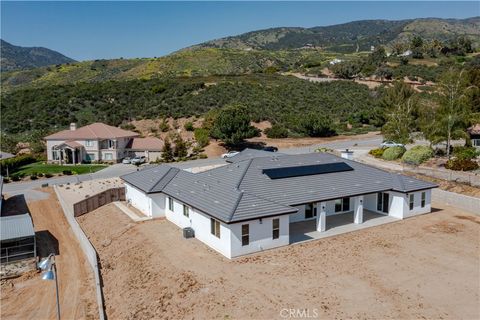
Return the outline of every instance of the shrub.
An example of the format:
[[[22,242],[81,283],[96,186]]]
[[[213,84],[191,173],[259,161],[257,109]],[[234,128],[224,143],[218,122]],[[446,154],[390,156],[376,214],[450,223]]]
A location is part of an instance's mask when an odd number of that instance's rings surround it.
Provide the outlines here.
[[[196,128],[194,131],[194,135],[195,139],[197,142],[198,146],[202,148],[208,145],[209,143],[209,132],[207,129],[201,128]]]
[[[477,148],[473,147],[459,146],[455,146],[453,149],[453,154],[457,159],[466,160],[470,160],[476,158],[479,154],[480,152],[475,149]]]
[[[395,146],[397,147],[392,147],[385,149],[382,155],[382,157],[384,160],[388,160],[390,161],[398,159],[405,153],[406,149],[405,147],[401,146]]]
[[[31,174],[30,177],[31,180],[37,180],[38,178],[36,174]]]
[[[49,178],[53,177],[53,174],[49,173],[45,173],[45,175],[43,175],[47,178]]]
[[[42,177],[45,175],[42,173],[38,173],[37,175],[38,177]]]
[[[1,173],[2,175],[6,175],[7,171],[7,167],[9,171],[9,172],[13,172],[17,170],[19,168],[25,165],[36,162],[37,160],[33,156],[29,155],[22,155],[24,156],[20,156],[8,159],[2,160],[0,161]]]
[[[65,175],[72,175],[72,171],[70,170],[64,170],[61,172]]]
[[[404,153],[402,157],[402,161],[408,164],[417,165],[418,165],[433,157],[433,151],[430,147],[424,146],[414,146],[414,147]]]
[[[448,169],[458,171],[469,171],[478,169],[479,167],[478,163],[470,159],[462,159],[456,158],[458,159],[452,159],[448,161],[445,165],[445,168]]]
[[[192,122],[190,121],[189,121],[185,123],[184,126],[185,130],[190,131],[194,131],[194,127]]]
[[[20,181],[21,179],[22,178],[18,175],[12,175],[11,177],[12,181]]]
[[[3,179],[3,183],[9,183],[10,182],[10,178],[8,177],[4,177]]]
[[[283,126],[279,124],[273,124],[271,128],[266,128],[264,131],[268,138],[287,138],[289,134],[289,133],[288,129]]]
[[[383,148],[376,148],[378,149],[373,149],[369,151],[369,154],[375,157],[376,158],[381,158],[383,156],[384,150]]]
[[[205,159],[209,157],[206,155],[207,154],[202,153],[198,155],[199,160],[200,159]]]

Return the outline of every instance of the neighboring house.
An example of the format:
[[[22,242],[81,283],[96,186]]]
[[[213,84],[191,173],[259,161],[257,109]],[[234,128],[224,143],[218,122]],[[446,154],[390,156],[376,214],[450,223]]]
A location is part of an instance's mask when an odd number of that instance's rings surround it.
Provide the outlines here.
[[[475,124],[467,129],[467,132],[471,141],[472,145],[478,149],[480,149],[480,124]]]
[[[162,150],[164,145],[163,141],[157,138],[153,137],[148,137],[146,138],[134,138],[130,140],[126,147],[127,151],[127,154],[129,157],[144,156],[146,157],[147,161],[155,161],[161,158]]]
[[[138,133],[121,129],[101,123],[94,123],[83,127],[77,128],[75,123],[72,123],[69,130],[64,130],[45,137],[47,144],[47,156],[48,162],[67,164],[75,164],[85,162],[118,162],[126,156],[143,152],[145,156],[149,151],[158,152],[159,145],[162,145],[162,140],[155,138],[140,138]],[[138,149],[131,149],[128,147],[134,147]]]
[[[15,156],[15,155],[5,152],[0,151],[0,160],[4,160],[12,158],[16,157]]]
[[[248,150],[230,159],[232,163],[199,173],[192,173],[165,165],[158,166],[122,176],[126,187],[126,201],[149,216],[166,218],[181,228],[193,227],[197,239],[229,258],[290,244],[296,238],[294,225],[303,224],[319,232],[324,232],[332,216],[343,215],[352,217],[352,223],[363,224],[364,215],[379,217],[387,215],[399,219],[430,212],[431,190],[437,185],[410,177],[388,172],[363,164],[325,153],[316,153],[300,155],[262,154]]]

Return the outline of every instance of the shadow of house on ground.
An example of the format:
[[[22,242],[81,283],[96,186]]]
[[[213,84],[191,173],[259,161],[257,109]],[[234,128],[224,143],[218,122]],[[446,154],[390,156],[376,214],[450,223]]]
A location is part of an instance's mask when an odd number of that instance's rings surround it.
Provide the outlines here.
[[[8,216],[19,215],[27,213],[31,214],[30,213],[25,197],[23,194],[18,194],[20,195],[16,195],[9,197],[3,201],[2,207],[1,216]]]
[[[52,253],[56,255],[60,255],[59,247],[59,243],[57,239],[50,231],[46,230],[43,230],[35,232],[36,237],[37,249],[37,254],[40,259],[47,256]]]

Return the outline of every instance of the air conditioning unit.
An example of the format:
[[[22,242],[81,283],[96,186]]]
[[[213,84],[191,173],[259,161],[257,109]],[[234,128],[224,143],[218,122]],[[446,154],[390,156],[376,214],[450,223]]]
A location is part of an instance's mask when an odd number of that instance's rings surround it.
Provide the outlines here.
[[[183,228],[183,237],[188,239],[189,238],[193,238],[195,236],[194,229],[190,227],[185,227],[187,228]]]

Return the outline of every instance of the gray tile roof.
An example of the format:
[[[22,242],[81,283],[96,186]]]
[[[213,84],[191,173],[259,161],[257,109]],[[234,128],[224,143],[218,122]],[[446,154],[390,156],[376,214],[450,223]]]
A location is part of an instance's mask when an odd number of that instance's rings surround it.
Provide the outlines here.
[[[132,185],[146,193],[150,193],[161,192],[163,189],[181,169],[176,168],[166,165],[160,165],[158,166],[150,167],[136,172],[121,176],[122,179]]]
[[[274,155],[283,155],[280,153],[276,152],[272,152],[261,150],[247,148],[243,150],[238,154],[231,158],[226,158],[226,162],[230,163],[234,163],[254,158],[263,157],[271,157]]]
[[[194,174],[181,170],[172,171],[172,167],[163,165],[121,177],[127,182],[148,193],[162,192],[227,223],[296,212],[292,206],[313,202],[325,201],[338,198],[391,190],[406,192],[437,187],[435,184],[378,169],[361,163],[345,159],[326,153],[315,153],[299,155],[287,155],[267,152],[268,156],[263,154],[259,157],[248,158],[206,171]],[[340,172],[291,177],[280,179],[271,179],[263,173],[264,169],[335,163],[347,163],[353,170]]]
[[[0,217],[0,241],[10,240],[33,236],[35,235],[32,220],[29,214],[25,213],[20,215],[4,216]]]

